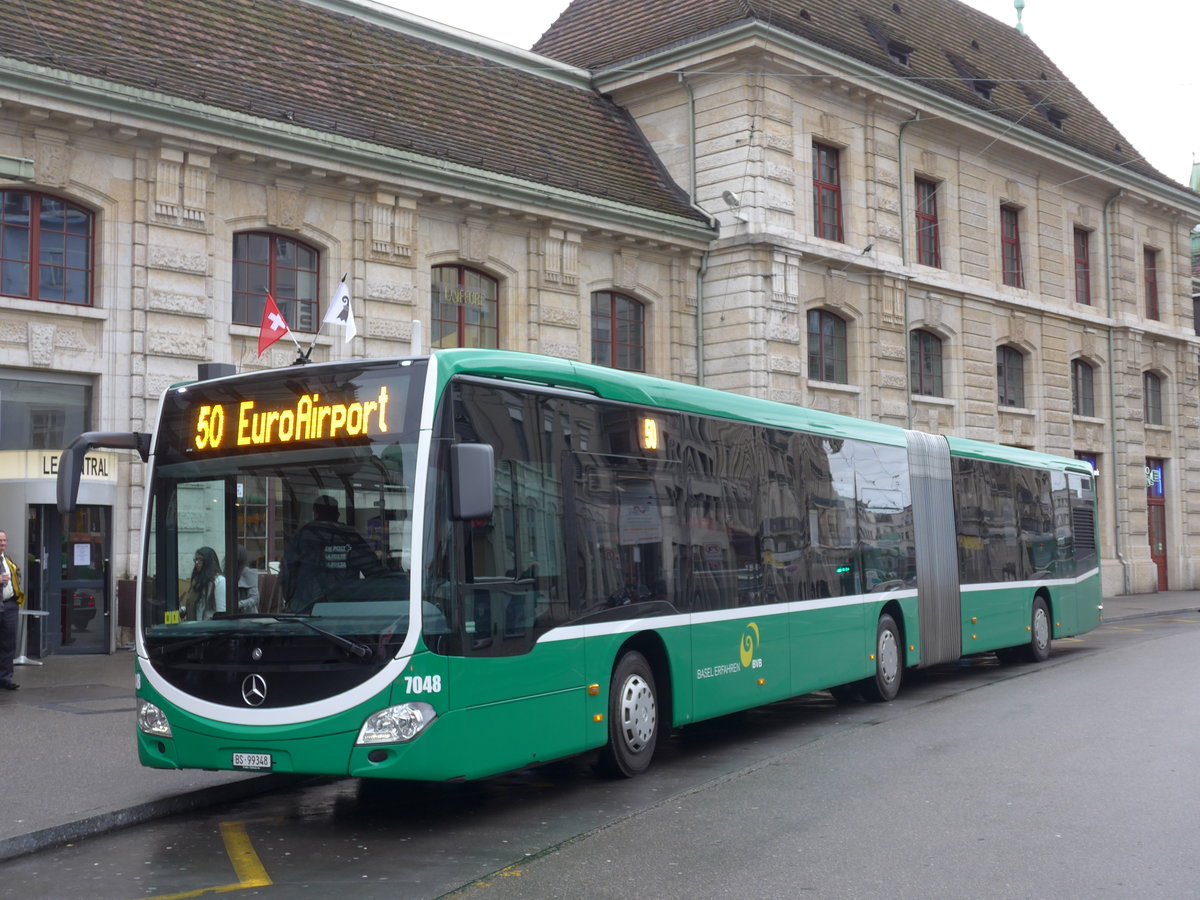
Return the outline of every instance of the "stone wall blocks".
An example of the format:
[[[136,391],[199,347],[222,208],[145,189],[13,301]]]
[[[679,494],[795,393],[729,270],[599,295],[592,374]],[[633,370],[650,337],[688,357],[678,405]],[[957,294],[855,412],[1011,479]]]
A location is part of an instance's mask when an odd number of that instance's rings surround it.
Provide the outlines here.
[[[147,307],[151,310],[201,318],[208,318],[211,314],[208,301],[205,297],[166,291],[152,290],[148,292],[149,299]]]
[[[179,248],[156,244],[150,247],[148,257],[148,265],[153,268],[198,275],[206,275],[208,267],[208,254],[203,252],[187,251]]]

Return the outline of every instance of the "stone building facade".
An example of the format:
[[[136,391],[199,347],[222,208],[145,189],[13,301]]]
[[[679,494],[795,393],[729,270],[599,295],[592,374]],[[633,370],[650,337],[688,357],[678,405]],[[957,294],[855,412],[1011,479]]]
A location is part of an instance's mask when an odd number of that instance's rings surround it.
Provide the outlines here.
[[[1148,167],[1120,134],[1024,35],[966,7],[927,0],[862,5],[859,14],[832,0],[776,8],[770,21],[712,12],[725,5],[683,0],[640,24],[649,37],[639,43],[617,22],[622,0],[574,3],[534,49],[595,70],[597,86],[630,110],[676,178],[721,222],[721,236],[710,246],[702,296],[704,373],[710,385],[914,428],[1091,459],[1098,474],[1105,593],[1195,588],[1200,580],[1200,398],[1200,324],[1192,318],[1190,234],[1200,215],[1197,194]],[[831,323],[844,331],[842,359],[830,370],[817,330]],[[928,386],[918,368],[928,348],[936,349],[937,380]],[[707,12],[706,29],[688,26]],[[820,207],[823,191],[837,218]]]
[[[13,546],[26,547],[50,617],[38,639],[43,653],[72,641],[70,607],[92,583],[115,613],[114,585],[135,569],[145,476],[140,462],[114,453],[83,484],[91,518],[59,523],[53,513],[53,454],[75,423],[99,431],[151,430],[162,390],[213,360],[245,370],[291,364],[298,350],[286,340],[257,355],[259,306],[239,307],[240,240],[263,238],[278,258],[302,251],[317,262],[283,266],[314,285],[312,329],[345,274],[359,335],[297,333],[314,360],[408,354],[416,342],[464,340],[438,325],[441,279],[466,272],[496,293],[493,339],[500,347],[592,360],[596,297],[625,297],[642,311],[641,367],[653,374],[917,428],[1094,459],[1099,470],[1105,591],[1196,588],[1200,545],[1200,423],[1188,235],[1200,216],[1197,196],[1144,166],[1112,165],[1110,125],[1068,91],[1049,111],[1066,117],[1065,131],[1006,120],[972,101],[896,75],[888,42],[866,50],[786,22],[687,17],[690,0],[674,5],[681,34],[628,24],[619,0],[573,2],[532,55],[353,0],[214,0],[208,5],[231,30],[220,62],[201,68],[220,36],[132,21],[124,4],[51,0],[0,16],[3,47],[51,46],[57,53],[0,51],[0,181],[8,243],[0,245],[0,412],[10,442],[0,446],[0,498],[26,513],[4,523]],[[919,0],[957,23],[943,40],[1008,46],[1010,30],[949,0]],[[117,64],[124,35],[134,28],[182,46]],[[11,235],[39,232],[41,283],[18,285],[22,252]],[[305,66],[265,68],[239,59],[287,59],[298,34],[306,39]],[[72,241],[87,227],[87,265],[70,262]],[[1020,43],[1018,62],[1035,68],[1049,63]],[[186,3],[153,14],[187,22]],[[592,33],[582,56],[573,36],[582,24]],[[1156,515],[1166,547],[1150,553]],[[379,60],[421,60],[381,73]],[[818,21],[832,0],[806,4]],[[893,4],[879,4],[883,30]],[[42,210],[40,227],[21,209]]]

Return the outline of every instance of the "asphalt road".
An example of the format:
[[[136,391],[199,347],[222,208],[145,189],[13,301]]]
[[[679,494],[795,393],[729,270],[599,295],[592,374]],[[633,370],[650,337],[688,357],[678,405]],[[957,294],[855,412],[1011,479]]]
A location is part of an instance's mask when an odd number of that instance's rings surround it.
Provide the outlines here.
[[[896,703],[839,705],[822,693],[686,729],[668,741],[648,775],[629,781],[600,781],[580,759],[474,784],[424,785],[330,781],[185,817],[163,820],[0,865],[0,895],[27,898],[189,897],[216,892],[265,897],[454,897],[458,898],[797,897],[1179,897],[1196,895],[1200,825],[1200,711],[1195,703],[1193,647],[1200,632],[1200,614],[1108,625],[1079,639],[1059,641],[1048,664],[1000,666],[990,656],[915,674]]]

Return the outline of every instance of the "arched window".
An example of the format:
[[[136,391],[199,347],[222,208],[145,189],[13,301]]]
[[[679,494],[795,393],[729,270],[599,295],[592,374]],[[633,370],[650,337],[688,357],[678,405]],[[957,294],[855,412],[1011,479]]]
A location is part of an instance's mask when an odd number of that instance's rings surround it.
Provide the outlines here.
[[[1162,379],[1157,375],[1151,372],[1147,372],[1143,374],[1144,397],[1144,420],[1147,425],[1163,425],[1162,389]]]
[[[315,248],[286,237],[266,232],[244,232],[234,235],[233,252],[233,300],[232,321],[237,324],[257,326],[261,325],[266,293],[270,292],[292,331],[312,333],[318,330],[320,319],[318,313],[319,253]]]
[[[93,304],[94,216],[88,210],[59,198],[34,192],[7,190],[0,192],[0,293],[7,296],[84,305]]]
[[[808,375],[810,379],[839,383],[848,383],[848,361],[847,330],[845,321],[835,314],[824,310],[813,310],[808,312]]]
[[[483,273],[460,265],[443,265],[432,268],[432,324],[431,347],[436,348],[471,347],[476,348],[498,348],[498,281]]]
[[[1094,369],[1090,364],[1082,360],[1077,359],[1072,361],[1072,392],[1073,414],[1083,416],[1095,416],[1094,385]]]
[[[602,291],[593,293],[591,306],[592,360],[594,364],[630,371],[645,371],[644,307],[642,303],[630,297],[614,292]]]
[[[1024,382],[1024,358],[1020,351],[1013,347],[1003,346],[997,350],[997,360],[998,403],[1002,406],[1025,407]]]
[[[912,394],[943,397],[943,383],[942,341],[936,334],[923,330],[914,330],[910,335],[910,376]]]

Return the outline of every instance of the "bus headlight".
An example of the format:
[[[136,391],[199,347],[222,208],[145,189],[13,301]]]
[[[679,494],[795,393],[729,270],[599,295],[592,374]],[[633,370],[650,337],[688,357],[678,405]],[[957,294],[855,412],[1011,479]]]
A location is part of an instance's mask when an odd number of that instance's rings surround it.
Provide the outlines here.
[[[370,744],[399,743],[411,741],[436,718],[436,712],[430,704],[419,702],[409,702],[401,705],[387,708],[371,715],[364,724],[357,739],[357,744]]]
[[[162,710],[154,704],[138,697],[137,704],[137,724],[140,731],[153,736],[171,738],[172,732],[168,721]]]

